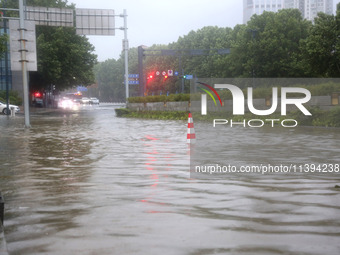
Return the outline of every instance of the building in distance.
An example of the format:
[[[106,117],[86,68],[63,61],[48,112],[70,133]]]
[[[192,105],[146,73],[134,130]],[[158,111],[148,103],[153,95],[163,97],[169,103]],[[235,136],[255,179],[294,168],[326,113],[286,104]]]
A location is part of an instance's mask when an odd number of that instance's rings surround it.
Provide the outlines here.
[[[288,9],[290,8],[299,9],[302,14],[303,18],[313,21],[317,14],[317,13],[322,12],[328,14],[333,14],[333,0],[243,0],[243,23],[246,24],[254,14],[260,15],[265,11],[276,12],[282,9]]]

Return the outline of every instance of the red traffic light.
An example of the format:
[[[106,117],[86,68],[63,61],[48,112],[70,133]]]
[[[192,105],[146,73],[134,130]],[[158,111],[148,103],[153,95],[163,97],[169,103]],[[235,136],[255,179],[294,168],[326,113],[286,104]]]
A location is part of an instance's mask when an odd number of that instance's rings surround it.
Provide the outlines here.
[[[35,92],[34,95],[34,97],[39,98],[42,96],[40,92]]]

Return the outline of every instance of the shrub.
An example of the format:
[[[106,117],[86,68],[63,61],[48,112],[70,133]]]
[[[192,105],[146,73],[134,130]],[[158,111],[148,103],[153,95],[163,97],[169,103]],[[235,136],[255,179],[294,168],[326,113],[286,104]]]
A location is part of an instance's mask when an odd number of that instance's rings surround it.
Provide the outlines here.
[[[131,103],[143,103],[162,102],[171,102],[186,101],[190,101],[190,94],[171,94],[168,96],[164,95],[160,95],[141,97],[132,97],[128,98],[128,102]]]
[[[118,117],[122,117],[128,115],[131,111],[131,110],[124,108],[117,108],[119,109],[115,109],[116,114]]]
[[[9,91],[9,103],[12,104],[17,105],[21,105],[22,103],[22,99],[21,99],[16,91]],[[0,100],[3,102],[7,101],[6,100],[6,91],[0,91]]]

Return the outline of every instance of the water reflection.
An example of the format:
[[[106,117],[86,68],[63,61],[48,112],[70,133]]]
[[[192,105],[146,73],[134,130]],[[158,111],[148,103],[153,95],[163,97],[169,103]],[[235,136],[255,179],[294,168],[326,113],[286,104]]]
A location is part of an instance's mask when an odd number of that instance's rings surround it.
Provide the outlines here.
[[[18,254],[28,254],[46,251],[48,244],[44,239],[62,230],[75,228],[75,224],[72,219],[80,215],[84,211],[84,206],[78,194],[82,192],[81,187],[75,184],[86,182],[89,175],[89,170],[86,166],[94,160],[88,157],[91,151],[92,138],[87,137],[91,129],[92,118],[82,118],[76,114],[71,115],[47,117],[32,120],[33,129],[27,130],[16,127],[12,129],[9,125],[1,138],[1,147],[5,149],[5,155],[1,152],[1,159],[6,158],[6,154],[11,155],[7,159],[7,163],[1,167],[1,172],[10,174],[6,179],[6,183],[1,185],[6,197],[11,203],[6,204],[6,232],[16,232],[16,236],[8,235],[8,243],[27,243],[24,247],[18,246],[13,250]],[[29,245],[26,240],[30,240]]]

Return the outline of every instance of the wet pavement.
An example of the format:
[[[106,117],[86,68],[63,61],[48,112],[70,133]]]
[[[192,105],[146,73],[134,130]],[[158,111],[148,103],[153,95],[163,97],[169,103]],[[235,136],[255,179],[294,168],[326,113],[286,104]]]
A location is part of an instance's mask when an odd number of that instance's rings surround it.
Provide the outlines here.
[[[194,179],[189,175],[190,149],[186,143],[187,122],[182,121],[147,120],[116,118],[113,106],[106,105],[98,107],[88,107],[77,112],[65,112],[33,113],[31,117],[32,128],[28,130],[22,129],[23,117],[8,118],[0,115],[0,189],[6,201],[5,218],[5,232],[9,254],[191,254],[340,254],[340,190],[334,187],[340,184],[340,174],[312,174],[266,175],[235,174],[216,179]],[[340,129],[297,128],[288,130],[259,129],[255,131],[251,129],[231,129],[228,135],[234,145],[225,154],[233,164],[249,163],[274,157],[276,162],[286,162],[289,157],[301,162],[319,162],[322,158],[336,164],[340,150]]]

